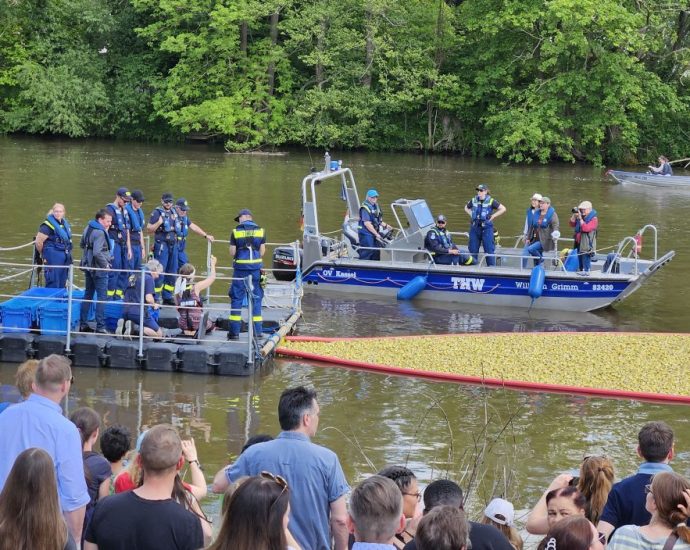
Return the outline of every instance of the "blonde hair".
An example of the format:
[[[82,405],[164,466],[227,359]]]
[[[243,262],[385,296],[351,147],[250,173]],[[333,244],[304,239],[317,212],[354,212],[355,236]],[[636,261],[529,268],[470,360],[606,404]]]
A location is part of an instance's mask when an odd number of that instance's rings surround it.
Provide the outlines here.
[[[491,525],[497,528],[508,540],[512,547],[516,550],[523,550],[523,541],[518,531],[513,527],[508,525],[500,524],[485,515],[480,519],[480,523],[487,525]]]
[[[585,457],[580,468],[580,477],[577,486],[578,490],[584,495],[587,500],[585,515],[593,524],[597,524],[603,511],[605,505],[614,480],[614,470],[612,462],[608,457],[602,456]]]
[[[18,368],[15,377],[15,383],[23,399],[27,399],[33,390],[32,385],[35,381],[37,366],[38,368],[39,360],[31,359],[22,363]]]
[[[47,217],[53,214],[54,209],[57,207],[62,207],[66,215],[66,209],[63,203],[55,203],[51,208],[46,214],[46,218]]]

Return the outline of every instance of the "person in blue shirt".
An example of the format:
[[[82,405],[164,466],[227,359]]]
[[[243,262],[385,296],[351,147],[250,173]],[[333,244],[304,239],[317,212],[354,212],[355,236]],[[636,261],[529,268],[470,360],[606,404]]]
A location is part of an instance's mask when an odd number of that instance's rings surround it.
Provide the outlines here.
[[[465,207],[465,212],[470,216],[471,220],[469,235],[469,243],[468,248],[473,257],[475,262],[478,262],[478,253],[481,244],[486,255],[486,266],[494,266],[496,263],[495,255],[494,229],[493,220],[506,212],[506,207],[494,198],[490,196],[488,187],[482,183],[476,187],[477,195],[468,202]]]
[[[117,190],[114,201],[105,206],[105,210],[112,216],[112,223],[108,231],[109,237],[113,243],[112,257],[113,257],[111,268],[118,271],[110,271],[108,278],[108,298],[113,299],[122,299],[127,281],[129,264],[132,258],[132,251],[130,237],[131,224],[128,211],[125,206],[131,199],[131,193],[126,187],[122,187]]]
[[[72,262],[72,236],[71,227],[65,215],[65,206],[57,202],[46,215],[46,219],[41,224],[35,239],[35,247],[43,259],[45,282],[46,288],[64,288],[68,277],[68,267]]]
[[[379,475],[375,475],[365,479],[353,490],[350,498],[348,520],[348,529],[354,534],[355,542],[351,550],[395,550],[396,546],[390,542],[395,535],[403,530],[405,526],[405,517],[403,513],[403,507],[402,496],[395,482],[388,478]]]
[[[658,157],[659,166],[657,167],[650,165],[648,167],[653,174],[665,176],[672,176],[673,172],[669,161],[667,157],[662,155]]]
[[[185,198],[179,198],[175,204],[175,208],[177,216],[177,223],[178,267],[176,271],[177,273],[181,267],[189,262],[186,250],[187,238],[190,229],[208,241],[214,242],[214,236],[208,233],[190,219],[188,212],[191,208],[188,202]]]
[[[379,194],[375,189],[371,189],[367,192],[365,200],[362,204],[359,211],[358,240],[359,247],[358,254],[360,259],[377,261],[380,260],[380,251],[377,249],[385,247],[385,242],[380,232],[391,227],[382,220],[382,213],[378,204],[378,200]]]
[[[141,307],[142,301],[144,305],[144,315],[143,324],[145,336],[159,338],[163,336],[163,332],[157,322],[157,311],[159,307],[154,298],[155,290],[155,282],[163,272],[163,266],[159,261],[152,259],[147,262],[144,272],[144,289],[142,297],[141,272],[134,273],[129,276],[128,283],[124,296],[125,305],[123,309],[123,317],[118,320],[116,335],[121,336],[129,336],[132,331],[132,324],[139,325],[140,321]]]
[[[129,269],[134,270],[138,270],[145,259],[147,253],[144,240],[144,231],[146,227],[146,222],[143,209],[143,205],[145,198],[141,190],[134,190],[131,194],[131,200],[124,205],[129,216],[130,224],[130,239],[132,254],[128,264]]]
[[[445,215],[439,214],[436,220],[436,226],[427,232],[425,239],[425,248],[433,255],[434,263],[442,265],[471,265],[475,263],[473,257],[467,254],[463,254],[453,242],[452,237],[446,228],[447,221]]]
[[[162,194],[161,205],[154,209],[147,225],[147,230],[154,234],[154,244],[153,257],[163,265],[165,276],[158,279],[155,291],[158,296],[162,298],[164,305],[174,305],[174,295],[176,276],[178,271],[177,214],[173,207],[174,196],[167,192]]]

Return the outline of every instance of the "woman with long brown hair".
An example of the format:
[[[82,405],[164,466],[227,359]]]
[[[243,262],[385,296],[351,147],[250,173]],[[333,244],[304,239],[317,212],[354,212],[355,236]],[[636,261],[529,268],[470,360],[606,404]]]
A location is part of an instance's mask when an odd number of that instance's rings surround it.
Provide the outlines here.
[[[62,513],[58,496],[54,462],[46,451],[36,448],[29,448],[18,455],[7,479],[0,497],[0,550],[76,550],[77,546],[69,533]]]
[[[580,467],[580,474],[577,484],[578,490],[584,495],[587,500],[587,506],[585,512],[585,516],[595,525],[598,523],[614,481],[614,471],[613,464],[609,458],[605,456],[586,456],[583,461]]]
[[[554,524],[549,530],[546,536],[540,543],[537,550],[605,550],[601,537],[592,523],[583,516],[579,515],[566,518]]]

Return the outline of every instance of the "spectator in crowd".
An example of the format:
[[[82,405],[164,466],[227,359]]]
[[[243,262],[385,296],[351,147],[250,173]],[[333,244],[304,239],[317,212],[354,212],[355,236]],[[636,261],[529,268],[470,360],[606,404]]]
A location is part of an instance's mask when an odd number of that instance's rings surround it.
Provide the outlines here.
[[[35,374],[38,364],[38,360],[31,359],[20,364],[15,375],[15,384],[20,394],[22,400],[26,400],[32,392],[32,386],[35,379]],[[0,405],[0,413],[13,403],[11,402],[2,402]]]
[[[364,480],[353,490],[350,500],[350,508],[348,516],[348,528],[355,538],[353,550],[383,550],[388,549],[393,550],[398,547],[391,543],[395,536],[404,529],[406,520],[403,511],[403,500],[398,487],[391,479],[378,475],[374,475]]]
[[[573,516],[564,519],[554,524],[539,545],[537,550],[604,550],[604,545],[602,541],[603,536],[599,534],[592,523],[583,516]]]
[[[38,448],[28,448],[18,455],[10,471],[0,497],[0,549],[5,550],[77,550],[77,546],[68,528],[60,508],[54,464],[48,452]]]
[[[639,467],[637,473],[613,485],[597,526],[598,531],[604,534],[608,538],[615,529],[622,525],[646,525],[651,518],[650,512],[646,509],[646,500],[645,487],[650,483],[652,476],[658,473],[673,471],[669,463],[674,458],[674,435],[672,430],[665,422],[649,422],[642,427],[638,434],[638,442],[637,453],[644,461]]]
[[[646,510],[652,515],[649,524],[643,526],[627,525],[619,527],[613,535],[608,547],[613,550],[634,550],[638,549],[663,550],[668,539],[672,542],[671,547],[675,550],[690,550],[690,528],[687,524],[688,516],[688,510],[686,506],[686,493],[690,491],[690,482],[682,476],[673,472],[662,472],[655,475],[650,484],[646,488]]]
[[[462,489],[452,480],[436,480],[427,486],[424,492],[424,512],[425,516],[434,509],[441,506],[451,506],[462,511],[464,506]],[[493,526],[469,521],[469,546],[474,550],[514,550],[506,537]],[[418,550],[415,538],[405,546],[403,550]]]
[[[396,534],[396,540],[394,544],[401,549],[414,538],[416,527],[422,516],[421,510],[418,510],[418,505],[421,499],[421,494],[415,474],[406,467],[397,465],[389,466],[378,472],[378,475],[389,478],[395,483],[403,497],[403,511],[406,521],[404,530]]]
[[[553,525],[564,518],[573,515],[585,515],[587,504],[585,497],[575,486],[569,483],[574,478],[568,474],[562,474],[555,479],[530,513],[527,519],[525,529],[532,534],[546,534]]]
[[[217,538],[208,550],[297,550],[294,542],[290,544],[292,538],[287,529],[290,506],[290,490],[284,478],[263,471],[260,475],[246,478],[227,499],[226,509],[223,515],[222,524]]]
[[[210,540],[210,525],[203,525],[199,517],[171,499],[177,474],[184,462],[182,444],[176,430],[170,425],[163,424],[152,427],[143,439],[138,457],[144,472],[143,484],[136,489],[108,497],[97,504],[86,534],[85,550],[133,550],[157,548],[184,550],[197,550],[205,545],[205,537]]]
[[[111,470],[109,494],[115,494],[115,480],[119,474],[123,471],[124,465],[124,461],[131,447],[131,433],[127,427],[120,425],[113,425],[105,429],[100,438],[100,445],[103,456],[107,459],[110,464]]]
[[[92,450],[99,436],[101,417],[96,411],[88,407],[82,407],[77,409],[71,414],[70,419],[78,429],[81,437],[85,478],[89,494],[90,500],[86,507],[84,523],[84,533],[93,513],[94,508],[98,500],[110,494],[110,483],[111,469],[110,464],[102,455]]]
[[[330,550],[332,537],[335,543],[335,550],[343,550],[347,547],[348,535],[346,523],[347,514],[345,496],[349,488],[337,456],[330,450],[312,443],[310,439],[316,435],[319,422],[320,408],[315,390],[298,387],[285,390],[281,395],[278,408],[280,426],[283,431],[272,441],[254,445],[241,454],[235,463],[220,470],[214,478],[213,489],[216,493],[224,492],[230,483],[243,476],[259,475],[261,471],[268,471],[285,478],[293,490],[291,494],[291,512],[289,528],[301,547],[311,550]]]
[[[512,503],[502,498],[495,498],[487,505],[480,523],[487,525],[492,525],[498,529],[509,541],[515,550],[522,550],[523,546],[523,541],[518,531],[514,526],[514,508]]]
[[[74,380],[68,358],[53,354],[41,360],[37,366],[33,392],[26,401],[10,407],[0,415],[0,429],[3,451],[0,455],[0,487],[4,487],[8,475],[16,459],[23,450],[35,447],[44,449],[49,454],[55,466],[60,503],[71,533],[75,541],[81,540],[85,509],[90,500],[84,476],[81,439],[76,426],[63,416],[60,404],[68,394]]]
[[[248,438],[241,450],[240,454],[245,452],[248,448],[256,444],[271,441],[275,438],[268,434],[258,434],[255,436]]]
[[[613,464],[609,458],[605,456],[590,455],[584,458],[580,466],[580,474],[577,483],[577,488],[585,497],[587,501],[587,505],[585,515],[595,526],[598,523],[614,481],[614,469]]]
[[[423,517],[417,529],[416,541],[418,550],[465,550],[467,545],[469,525],[462,510],[455,506],[443,505],[435,508]]]

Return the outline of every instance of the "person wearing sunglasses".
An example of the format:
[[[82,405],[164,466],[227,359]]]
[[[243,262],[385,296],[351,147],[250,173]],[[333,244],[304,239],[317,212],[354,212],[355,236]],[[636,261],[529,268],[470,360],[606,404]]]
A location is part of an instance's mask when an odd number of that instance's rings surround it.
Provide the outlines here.
[[[162,297],[164,304],[174,305],[175,275],[178,271],[177,214],[173,207],[174,196],[167,192],[162,194],[161,205],[156,207],[150,217],[147,230],[154,235],[154,244],[153,255],[164,267],[165,276],[158,279],[155,289],[156,296]]]
[[[643,526],[633,525],[620,526],[614,533],[608,547],[613,550],[634,550],[638,549],[653,550],[690,550],[690,528],[687,524],[688,517],[687,500],[687,494],[690,490],[690,482],[684,477],[674,472],[662,472],[655,475],[650,483],[645,488],[646,495],[645,508],[652,516],[649,524]]]
[[[398,465],[393,465],[383,468],[377,475],[391,479],[398,488],[403,500],[403,512],[406,522],[403,530],[396,534],[394,542],[397,548],[401,549],[414,538],[417,525],[422,516],[422,511],[419,505],[422,496],[418,484],[417,479],[414,473],[406,467]]]
[[[425,240],[425,248],[431,253],[436,264],[447,265],[470,265],[475,263],[473,257],[467,254],[462,254],[456,245],[453,243],[451,234],[447,230],[447,221],[445,215],[441,214],[436,219],[436,225],[428,231]]]
[[[470,200],[466,205],[464,209],[471,219],[471,224],[469,234],[469,251],[472,255],[475,262],[478,262],[478,253],[481,244],[486,255],[486,266],[494,266],[496,262],[495,256],[494,227],[493,223],[496,218],[506,212],[506,207],[494,198],[490,196],[488,186],[481,184],[476,187],[477,195]]]

